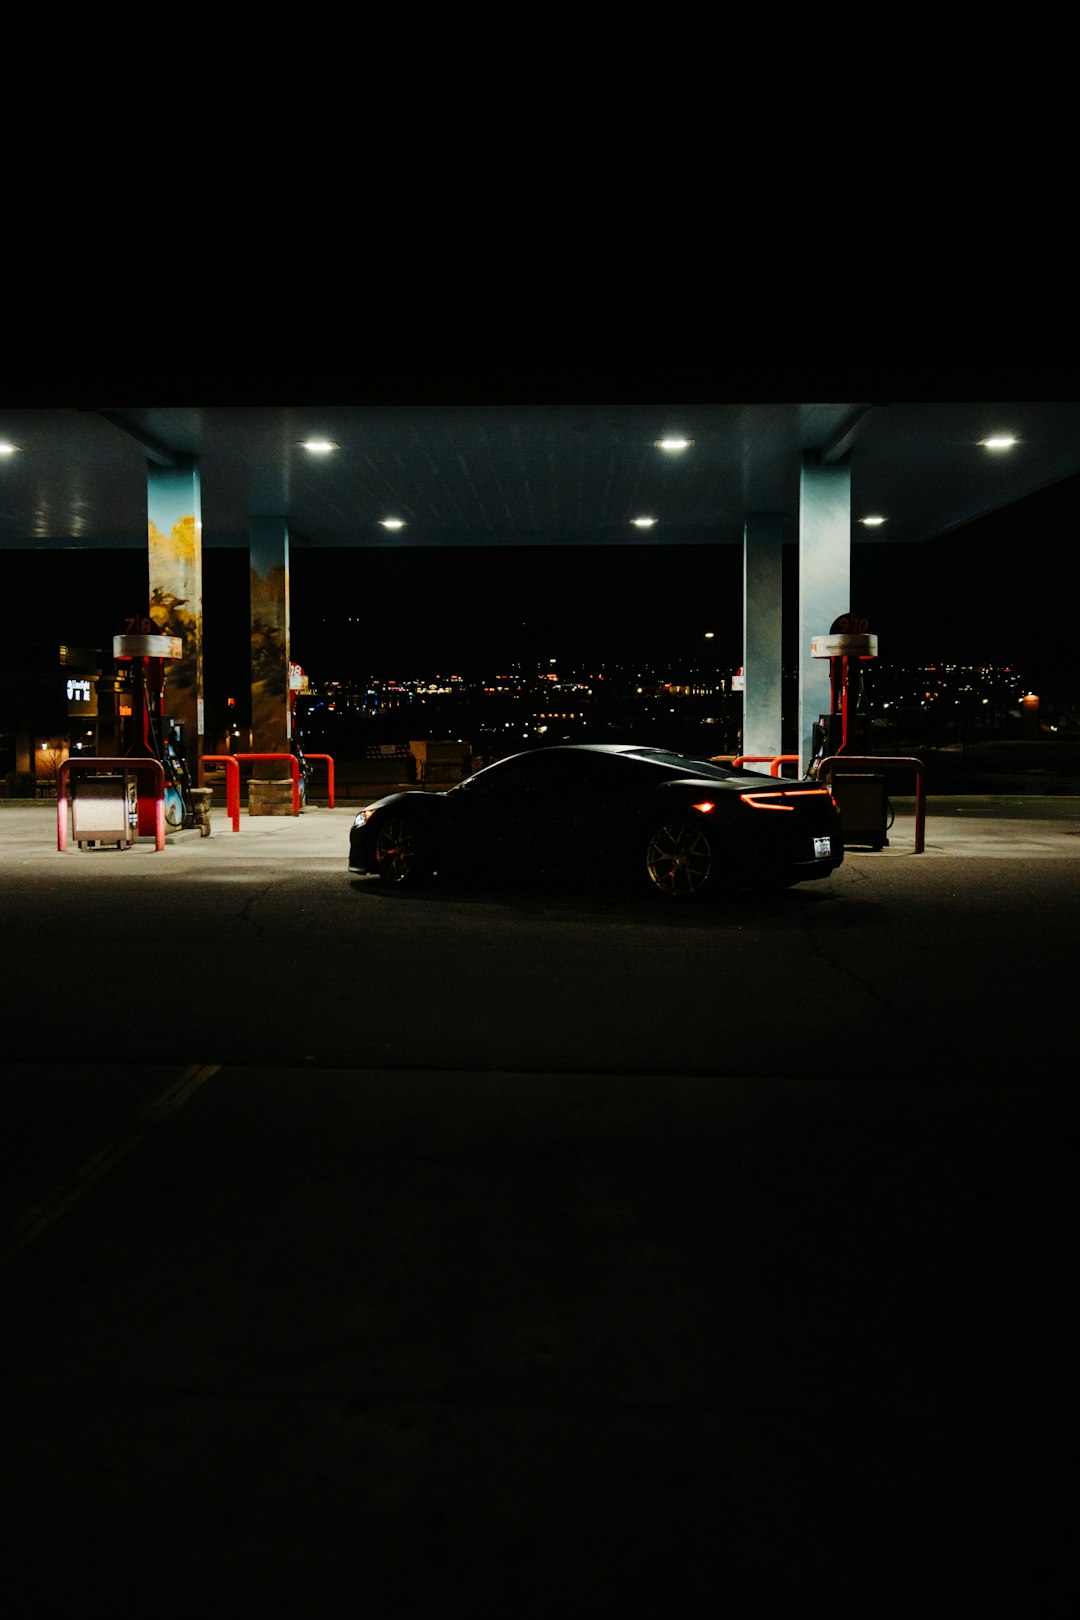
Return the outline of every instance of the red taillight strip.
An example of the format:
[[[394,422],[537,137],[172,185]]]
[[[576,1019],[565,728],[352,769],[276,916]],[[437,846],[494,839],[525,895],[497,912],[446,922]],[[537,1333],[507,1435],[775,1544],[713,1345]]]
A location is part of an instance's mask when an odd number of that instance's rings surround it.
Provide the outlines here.
[[[788,797],[797,798],[813,796],[832,796],[828,788],[808,789],[791,792],[782,790],[740,794],[740,799],[752,807],[770,810],[794,810],[794,805],[789,803],[777,803],[764,801],[780,800]]]
[[[769,810],[782,810],[791,811],[794,807],[790,804],[763,802],[767,800],[782,800],[785,794],[779,791],[774,793],[746,793],[740,794],[740,799],[753,808],[759,808]]]

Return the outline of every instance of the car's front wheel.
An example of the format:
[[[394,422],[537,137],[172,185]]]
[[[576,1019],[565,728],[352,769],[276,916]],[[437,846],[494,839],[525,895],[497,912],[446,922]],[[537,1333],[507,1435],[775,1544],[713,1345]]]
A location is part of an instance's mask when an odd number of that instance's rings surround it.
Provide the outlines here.
[[[383,822],[377,832],[374,845],[375,870],[378,876],[383,882],[396,887],[401,887],[421,881],[429,874],[430,868],[423,851],[423,841],[410,820],[401,816],[392,816]]]
[[[653,891],[665,898],[675,900],[695,899],[701,896],[714,876],[716,861],[714,850],[704,828],[697,822],[684,818],[673,818],[657,826],[647,839],[645,857],[647,876]]]

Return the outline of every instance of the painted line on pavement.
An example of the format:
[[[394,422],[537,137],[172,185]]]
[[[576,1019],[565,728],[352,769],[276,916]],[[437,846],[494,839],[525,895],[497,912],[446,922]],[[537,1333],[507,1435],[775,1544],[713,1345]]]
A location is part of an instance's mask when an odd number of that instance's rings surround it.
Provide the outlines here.
[[[188,1101],[211,1078],[220,1071],[222,1065],[189,1065],[173,1083],[139,1111],[135,1123],[125,1136],[95,1153],[70,1177],[20,1217],[0,1244],[0,1268],[6,1265],[67,1212],[76,1202],[96,1185],[130,1152],[139,1146],[159,1124]]]

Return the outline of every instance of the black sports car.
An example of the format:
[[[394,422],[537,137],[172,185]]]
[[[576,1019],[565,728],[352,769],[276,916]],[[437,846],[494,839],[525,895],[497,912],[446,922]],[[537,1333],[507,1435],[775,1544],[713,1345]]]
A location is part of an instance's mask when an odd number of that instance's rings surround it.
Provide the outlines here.
[[[349,871],[376,874],[389,885],[400,887],[440,874],[491,878],[518,875],[574,882],[607,878],[632,882],[672,900],[695,898],[708,892],[750,886],[781,886],[828,876],[844,859],[839,816],[831,791],[810,781],[787,781],[659,749],[621,744],[587,744],[541,748],[497,761],[444,792],[398,791],[359,811],[350,834]]]

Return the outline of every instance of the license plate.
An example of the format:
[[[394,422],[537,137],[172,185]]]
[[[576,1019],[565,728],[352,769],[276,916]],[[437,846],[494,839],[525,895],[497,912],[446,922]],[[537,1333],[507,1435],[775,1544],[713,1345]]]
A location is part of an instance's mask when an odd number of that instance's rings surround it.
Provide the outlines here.
[[[831,855],[831,838],[828,836],[815,836],[813,840],[815,858],[827,857]]]

